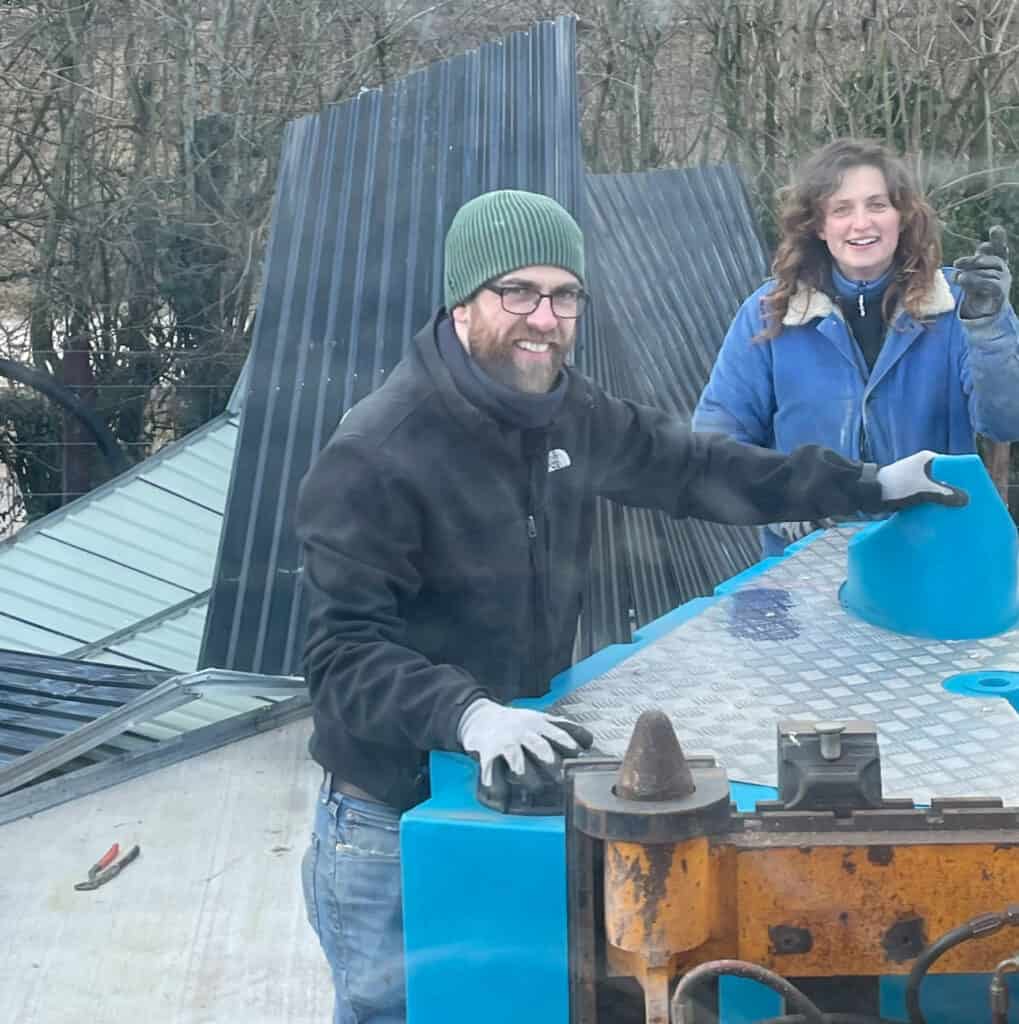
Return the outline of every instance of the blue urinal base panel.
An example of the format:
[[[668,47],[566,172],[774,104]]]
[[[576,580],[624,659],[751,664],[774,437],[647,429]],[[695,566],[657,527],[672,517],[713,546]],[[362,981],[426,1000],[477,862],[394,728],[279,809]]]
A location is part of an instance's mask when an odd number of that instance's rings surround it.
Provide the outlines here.
[[[878,722],[887,795],[909,796],[922,803],[932,795],[998,795],[1019,803],[1019,757],[1014,753],[1015,713],[1010,704],[968,684],[949,693],[942,681],[959,673],[1019,669],[1019,630],[990,640],[946,644],[901,637],[847,617],[837,598],[852,526],[814,535],[719,586],[714,597],[694,600],[638,631],[633,644],[609,647],[557,677],[548,695],[520,705],[549,707],[592,728],[600,749],[620,757],[638,714],[646,707],[666,707],[688,754],[715,754],[734,778],[732,795],[739,809],[752,809],[757,800],[775,798],[775,722],[788,718],[867,718]],[[476,767],[468,758],[453,754],[431,755],[432,798],[403,816],[401,831],[409,1024],[567,1024],[569,1007],[563,818],[505,816],[483,807],[475,800]],[[952,1024],[971,1019],[974,1004],[987,998],[986,976],[935,976],[924,985],[929,1024]],[[742,1024],[780,1013],[777,1001],[752,983],[736,981],[723,985],[723,1024]],[[882,1013],[903,1018],[904,977],[882,980]],[[808,628],[814,620],[826,624],[819,635]]]

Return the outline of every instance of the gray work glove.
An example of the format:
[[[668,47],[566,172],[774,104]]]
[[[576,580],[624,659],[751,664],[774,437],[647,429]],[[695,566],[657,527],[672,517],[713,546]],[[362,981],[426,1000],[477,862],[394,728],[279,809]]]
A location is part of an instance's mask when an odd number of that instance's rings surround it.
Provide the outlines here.
[[[494,784],[496,771],[508,771],[522,777],[527,766],[526,754],[552,769],[562,758],[574,756],[593,745],[593,736],[587,729],[575,723],[534,710],[508,707],[481,697],[471,704],[462,715],[458,727],[458,738],[465,751],[477,754],[480,764],[482,785],[489,788]]]
[[[967,320],[996,315],[1008,300],[1011,287],[1011,276],[1007,261],[1009,257],[1006,230],[997,224],[989,230],[989,241],[980,243],[974,256],[957,259],[954,264],[957,271],[956,280],[964,293],[959,310],[960,319]]]
[[[933,503],[956,507],[965,506],[970,498],[964,490],[936,482],[931,478],[931,466],[936,453],[928,451],[920,451],[908,457],[877,469],[877,480],[881,487],[881,496],[887,508],[896,510],[924,503]]]

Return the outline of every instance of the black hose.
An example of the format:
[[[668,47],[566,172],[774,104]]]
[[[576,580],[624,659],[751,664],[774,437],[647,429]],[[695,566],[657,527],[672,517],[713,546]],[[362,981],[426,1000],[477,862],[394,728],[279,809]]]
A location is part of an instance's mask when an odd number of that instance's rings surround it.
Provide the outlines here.
[[[920,987],[929,970],[938,959],[951,949],[967,941],[995,933],[1006,925],[1019,925],[1019,907],[1012,905],[1004,912],[982,914],[947,932],[925,948],[919,955],[910,973],[905,993],[905,1002],[909,1024],[927,1024],[920,1005]]]
[[[701,983],[725,976],[741,977],[753,980],[781,994],[790,1008],[796,1010],[803,1024],[826,1024],[826,1017],[811,1000],[787,980],[761,966],[744,961],[729,959],[705,962],[685,974],[679,982],[671,1001],[671,1018],[674,1024],[683,1024],[690,1019],[686,1012],[693,1009],[688,991]]]

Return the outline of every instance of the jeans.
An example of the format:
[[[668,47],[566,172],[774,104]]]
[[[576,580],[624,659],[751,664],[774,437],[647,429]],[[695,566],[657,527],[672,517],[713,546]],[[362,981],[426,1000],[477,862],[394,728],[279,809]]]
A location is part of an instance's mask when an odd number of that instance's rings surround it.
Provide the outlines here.
[[[311,843],[302,860],[302,880],[308,919],[318,937],[332,972],[336,999],[333,1024],[404,1024],[406,1014],[403,957],[402,907],[399,850],[399,813],[386,805],[333,792],[329,774],[319,794]]]

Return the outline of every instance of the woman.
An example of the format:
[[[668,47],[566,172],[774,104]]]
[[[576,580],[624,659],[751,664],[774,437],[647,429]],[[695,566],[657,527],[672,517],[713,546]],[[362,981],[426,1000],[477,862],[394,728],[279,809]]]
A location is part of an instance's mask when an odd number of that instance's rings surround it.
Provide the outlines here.
[[[1019,438],[1019,323],[1007,299],[1011,283],[1004,230],[997,226],[973,256],[957,261],[954,268],[942,268],[938,221],[902,160],[876,142],[840,139],[815,152],[786,194],[780,218],[781,238],[772,266],[774,277],[746,300],[732,323],[693,418],[694,430],[723,432],[743,441],[787,451],[805,443],[819,443],[852,458],[886,464],[924,449],[954,454],[975,452],[977,432],[999,441]],[[764,530],[764,554],[775,554],[810,529],[810,524],[777,524]]]

